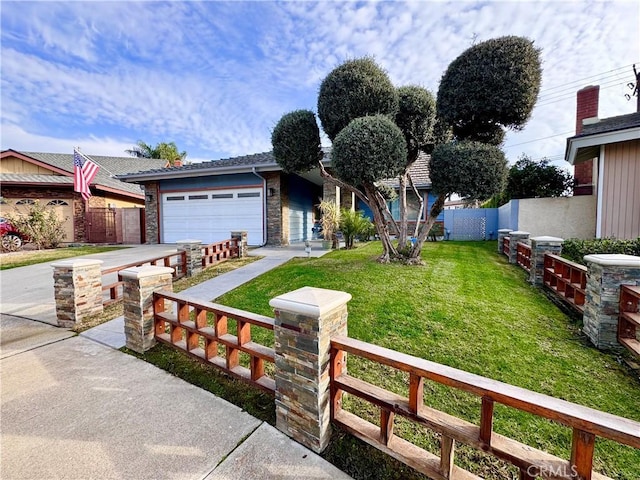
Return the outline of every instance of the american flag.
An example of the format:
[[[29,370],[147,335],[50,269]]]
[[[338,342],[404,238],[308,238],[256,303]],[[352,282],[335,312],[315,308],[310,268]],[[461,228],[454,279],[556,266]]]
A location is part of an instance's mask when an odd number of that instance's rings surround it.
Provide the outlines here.
[[[81,193],[84,200],[88,200],[91,196],[89,185],[93,180],[99,169],[99,166],[76,150],[74,148],[74,191]]]

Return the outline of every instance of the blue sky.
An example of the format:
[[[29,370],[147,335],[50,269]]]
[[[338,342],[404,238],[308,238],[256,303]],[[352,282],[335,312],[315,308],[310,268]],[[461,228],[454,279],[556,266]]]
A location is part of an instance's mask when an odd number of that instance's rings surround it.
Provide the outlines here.
[[[633,1],[504,2],[430,1],[400,2],[189,2],[10,2],[1,2],[1,149],[70,153],[75,145],[88,154],[122,156],[139,139],[154,145],[161,141],[175,141],[191,161],[210,160],[270,150],[270,132],[282,114],[301,107],[316,111],[317,91],[322,78],[343,60],[372,54],[396,85],[419,84],[437,93],[438,81],[449,63],[474,42],[504,35],[526,35],[542,50],[543,80],[539,103],[524,130],[507,134],[504,148],[511,162],[524,152],[535,158],[562,159],[566,139],[575,129],[575,91],[589,84],[601,84],[600,118],[635,112],[635,101],[623,98],[633,77],[631,63],[640,64],[640,3]]]

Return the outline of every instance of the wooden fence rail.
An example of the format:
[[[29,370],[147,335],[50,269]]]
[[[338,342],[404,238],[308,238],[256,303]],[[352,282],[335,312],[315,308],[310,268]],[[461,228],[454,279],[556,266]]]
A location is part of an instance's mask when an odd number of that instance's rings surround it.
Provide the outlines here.
[[[549,254],[545,254],[544,263],[543,284],[549,288],[568,304],[582,314],[584,309],[587,275],[587,267],[570,261],[556,255]]]
[[[521,479],[532,480],[537,476],[556,478],[607,479],[592,470],[595,437],[605,438],[640,449],[640,423],[551,397],[350,338],[341,336],[331,338],[331,412],[333,421],[357,437],[434,479],[475,479],[479,478],[454,464],[455,442],[460,442],[491,454],[518,467]],[[495,402],[566,425],[573,430],[571,457],[568,461],[536,449],[493,431],[493,415]],[[425,378],[453,388],[476,395],[481,398],[479,426],[424,405],[423,392]],[[409,394],[407,398],[348,375],[345,368],[346,352],[409,373]],[[441,433],[441,448],[439,457],[395,435],[393,429],[396,414]],[[347,392],[380,407],[380,426],[375,425],[343,409],[342,404],[342,392]]]
[[[517,264],[521,267],[529,273],[531,269],[531,247],[529,244],[518,242],[517,247]]]
[[[116,273],[127,268],[145,266],[145,265],[170,267],[174,269],[173,276],[174,281],[183,277],[186,275],[186,252],[182,251],[178,251],[164,256],[161,256],[140,262],[136,262],[107,269],[102,270],[102,288],[103,292],[109,292],[107,297],[103,300],[103,307],[122,300],[122,288],[124,283],[118,274],[116,282],[104,283],[108,281],[106,277],[111,274]]]
[[[503,239],[502,251],[503,255],[504,253],[508,258],[510,254],[510,237],[505,236]]]
[[[265,362],[274,363],[274,349],[252,341],[251,327],[254,326],[273,331],[275,319],[209,302],[196,301],[180,295],[164,291],[154,292],[154,319],[156,340],[169,345],[207,364],[212,365],[233,376],[241,379],[269,392],[275,392],[275,380],[265,373]],[[243,352],[249,356],[248,366],[241,365],[240,356]],[[236,335],[229,333],[229,321],[235,322]]]
[[[617,338],[619,343],[636,355],[640,356],[640,342],[638,338],[638,332],[640,332],[640,286],[621,285],[620,297],[619,316]]]
[[[202,267],[206,268],[231,258],[239,257],[239,243],[238,239],[230,239],[210,244],[202,247]]]

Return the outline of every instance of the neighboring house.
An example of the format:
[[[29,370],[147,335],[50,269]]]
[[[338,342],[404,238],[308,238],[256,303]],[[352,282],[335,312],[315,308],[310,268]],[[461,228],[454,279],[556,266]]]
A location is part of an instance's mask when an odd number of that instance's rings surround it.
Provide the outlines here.
[[[640,237],[640,112],[603,119],[597,119],[599,88],[591,86],[578,91],[578,97],[576,123],[576,135],[567,139],[565,160],[574,165],[576,186],[573,195],[596,194],[596,228],[595,237],[600,238],[613,237],[623,239],[632,239]]]
[[[117,176],[122,181],[143,184],[146,195],[146,235],[148,243],[170,243],[185,239],[196,239],[209,243],[229,238],[230,232],[240,230],[248,231],[248,245],[285,245],[313,238],[312,228],[320,216],[317,207],[321,199],[332,200],[345,209],[355,207],[369,212],[365,205],[358,205],[353,194],[341,192],[339,188],[325,182],[317,169],[301,175],[284,173],[270,152],[249,155],[175,167],[164,168]],[[423,156],[412,169],[415,183],[424,199],[431,184],[428,175],[428,156]],[[414,220],[417,212],[417,202],[410,191],[408,196]],[[326,167],[331,168],[328,152],[324,161]],[[397,201],[390,207],[397,212]]]
[[[145,190],[147,243],[170,243],[185,239],[196,239],[208,244],[229,238],[231,231],[243,230],[248,232],[248,245],[283,245],[311,238],[314,221],[319,216],[316,207],[323,195],[323,180],[317,170],[301,175],[285,174],[276,162],[271,152],[146,171],[118,176],[122,181],[142,184]],[[337,190],[327,186],[327,192]]]
[[[55,210],[59,217],[64,220],[65,242],[123,243],[139,243],[143,242],[141,222],[144,218],[140,213],[144,203],[144,192],[139,186],[123,182],[114,177],[118,174],[161,167],[166,164],[166,160],[88,155],[100,168],[90,187],[92,195],[86,203],[79,193],[73,191],[73,153],[65,154],[30,152],[21,152],[9,149],[0,153],[0,180],[2,201],[0,205],[0,215],[12,214],[36,200]]]

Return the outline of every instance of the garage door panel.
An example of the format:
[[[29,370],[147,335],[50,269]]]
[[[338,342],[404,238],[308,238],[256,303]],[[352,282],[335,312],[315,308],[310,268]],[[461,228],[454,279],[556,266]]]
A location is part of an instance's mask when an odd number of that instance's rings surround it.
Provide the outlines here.
[[[263,244],[263,216],[262,189],[244,189],[216,190],[214,191],[196,191],[183,194],[162,194],[162,242],[169,243],[186,238],[200,239],[206,244],[228,239],[232,230],[244,230],[248,232],[248,244],[253,245]]]

